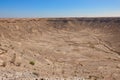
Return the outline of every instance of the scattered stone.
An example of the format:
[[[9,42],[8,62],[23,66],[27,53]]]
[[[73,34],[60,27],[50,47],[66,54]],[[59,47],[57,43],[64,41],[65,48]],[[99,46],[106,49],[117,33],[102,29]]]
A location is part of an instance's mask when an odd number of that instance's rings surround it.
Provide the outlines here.
[[[120,64],[119,65],[118,63],[117,68],[120,68]]]
[[[34,75],[38,77],[39,75],[39,73],[35,72],[33,72]]]
[[[5,50],[1,48],[0,49],[0,55],[1,55],[8,52],[6,51],[8,50]]]
[[[89,77],[90,80],[97,80],[99,77],[91,75]]]
[[[15,63],[16,59],[16,55],[15,52],[11,59],[10,63],[16,64]]]
[[[5,67],[6,65],[4,61],[2,60],[0,60],[0,66]]]
[[[21,64],[22,63],[18,62],[14,64],[17,66],[21,66]]]

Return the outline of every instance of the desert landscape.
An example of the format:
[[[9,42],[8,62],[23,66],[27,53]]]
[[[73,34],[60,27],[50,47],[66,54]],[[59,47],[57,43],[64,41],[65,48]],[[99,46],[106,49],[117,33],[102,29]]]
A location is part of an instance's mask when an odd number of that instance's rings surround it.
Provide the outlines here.
[[[51,80],[49,79],[56,80],[90,80],[120,80],[120,18],[115,17],[117,18],[17,18],[1,18],[0,21],[0,80]]]

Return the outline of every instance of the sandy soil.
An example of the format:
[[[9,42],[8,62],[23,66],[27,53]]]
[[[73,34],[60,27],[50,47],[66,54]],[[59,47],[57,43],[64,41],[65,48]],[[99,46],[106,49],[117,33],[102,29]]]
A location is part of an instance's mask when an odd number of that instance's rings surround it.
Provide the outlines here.
[[[84,80],[120,80],[120,18],[71,18],[45,19],[41,19],[37,18],[35,19],[0,19],[0,80],[44,80],[47,78],[54,80],[63,80],[59,78],[62,78],[72,80],[79,80],[77,79]]]

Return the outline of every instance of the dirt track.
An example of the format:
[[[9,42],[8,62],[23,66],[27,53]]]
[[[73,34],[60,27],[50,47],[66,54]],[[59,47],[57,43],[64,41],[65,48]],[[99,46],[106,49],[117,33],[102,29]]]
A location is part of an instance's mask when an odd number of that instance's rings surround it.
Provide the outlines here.
[[[56,19],[0,19],[0,79],[1,80],[1,78],[7,78],[8,80],[13,77],[13,80],[23,79],[28,80],[28,76],[32,80],[34,80],[31,78],[36,78],[36,79],[40,77],[45,78],[57,77],[60,78],[68,78],[72,77],[83,78],[86,80],[119,80],[120,78],[120,18],[60,18]]]

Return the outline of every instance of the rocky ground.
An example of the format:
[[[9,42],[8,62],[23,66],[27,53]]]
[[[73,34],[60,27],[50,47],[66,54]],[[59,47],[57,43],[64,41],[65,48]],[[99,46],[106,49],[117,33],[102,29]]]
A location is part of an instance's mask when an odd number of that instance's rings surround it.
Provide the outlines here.
[[[53,80],[60,80],[64,79],[73,80],[120,80],[120,18],[71,18],[45,19],[41,19],[38,18],[34,19],[0,19],[0,80],[47,80],[47,78]]]

